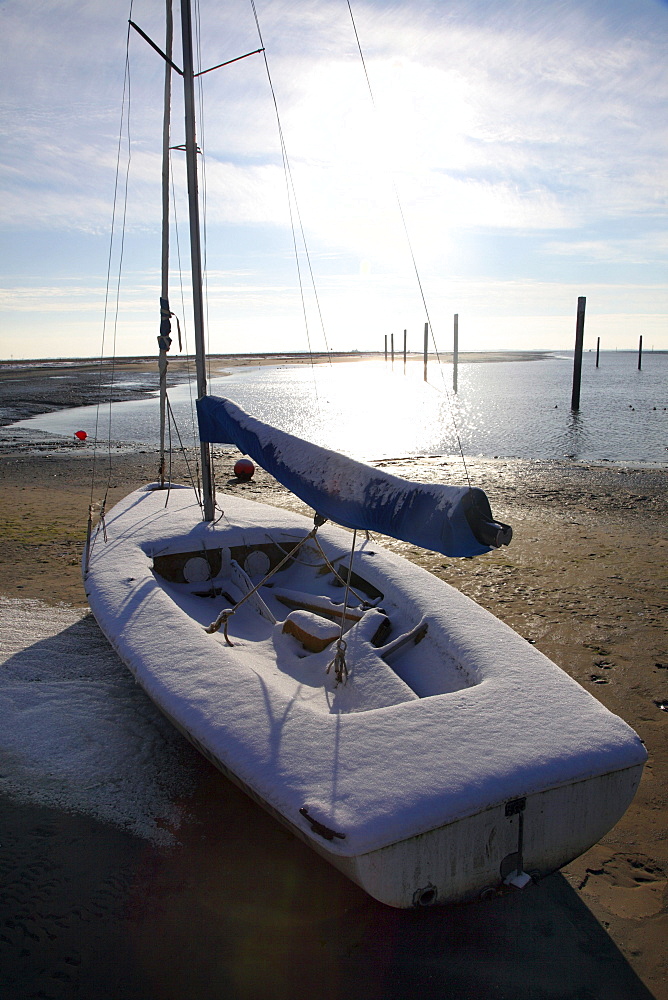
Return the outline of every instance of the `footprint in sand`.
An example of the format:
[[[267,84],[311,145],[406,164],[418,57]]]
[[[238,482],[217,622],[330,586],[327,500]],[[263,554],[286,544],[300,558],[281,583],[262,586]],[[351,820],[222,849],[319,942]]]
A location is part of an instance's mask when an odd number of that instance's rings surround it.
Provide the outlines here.
[[[591,850],[587,857],[588,865],[579,887],[583,895],[596,898],[601,905],[611,913],[622,918],[643,918],[653,916],[662,910],[668,886],[668,873],[659,865],[645,854],[613,853],[600,846]]]

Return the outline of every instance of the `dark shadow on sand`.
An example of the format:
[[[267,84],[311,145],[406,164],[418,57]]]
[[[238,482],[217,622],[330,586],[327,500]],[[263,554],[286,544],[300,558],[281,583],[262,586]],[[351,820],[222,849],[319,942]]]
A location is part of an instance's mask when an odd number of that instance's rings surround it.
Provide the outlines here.
[[[7,1000],[47,997],[56,1000],[290,1000],[301,995],[327,1000],[406,1000],[432,998],[467,1000],[651,1000],[651,996],[600,924],[560,874],[506,898],[464,906],[397,911],[376,903],[281,827],[202,760],[200,787],[189,805],[193,819],[179,834],[181,846],[165,850],[89,818],[36,807],[2,803],[0,835],[6,891],[0,907],[0,995]]]
[[[163,849],[124,831],[78,814],[0,799],[0,998],[11,1000],[281,1000],[310,996],[323,1000],[423,1000],[427,998],[475,1000],[653,1000],[611,938],[563,877],[557,874],[521,892],[471,905],[398,911],[375,902],[274,821],[184,742],[179,752],[198,781],[196,792],[177,805],[190,819],[175,834],[180,844]],[[47,665],[63,655],[76,675],[89,659],[89,670],[124,670],[88,616],[61,633],[18,655]]]

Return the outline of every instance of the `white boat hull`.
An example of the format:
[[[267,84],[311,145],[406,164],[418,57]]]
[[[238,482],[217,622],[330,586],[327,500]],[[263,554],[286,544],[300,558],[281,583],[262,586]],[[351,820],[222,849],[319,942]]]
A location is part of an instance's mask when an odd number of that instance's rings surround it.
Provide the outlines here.
[[[106,516],[107,542],[95,538],[85,580],[90,604],[104,632],[155,703],[210,761],[311,847],[376,899],[399,908],[475,898],[497,889],[515,876],[538,878],[564,865],[596,843],[623,815],[637,788],[646,754],[636,734],[515,633],[470,600],[421,569],[366,542],[355,561],[355,580],[387,614],[394,632],[380,649],[357,635],[374,610],[348,633],[351,674],[347,684],[337,686],[325,669],[333,649],[310,654],[280,626],[295,601],[295,582],[305,588],[305,608],[331,601],[337,584],[314,550],[260,587],[260,604],[229,620],[232,646],[203,628],[227,605],[241,573],[236,558],[260,568],[312,528],[307,519],[262,505],[223,496],[227,516],[214,526],[203,524],[187,490],[174,490],[165,511],[165,493],[146,489],[131,495]],[[343,568],[351,535],[327,527],[318,534],[330,559]],[[420,635],[416,643],[401,643],[404,635]],[[200,574],[204,582],[187,583],[186,577]]]
[[[400,908],[465,901],[486,897],[504,889],[517,868],[519,815],[505,816],[505,805],[496,807],[368,854],[345,860],[329,856],[328,860],[371,895],[389,905]],[[536,881],[557,870],[585,852],[612,828],[632,801],[642,773],[641,765],[527,797],[525,806],[522,869]]]
[[[200,752],[230,780],[327,861],[374,898],[397,909],[485,899],[505,890],[518,864],[519,814],[506,816],[506,805],[498,806],[374,851],[351,857],[342,857],[327,850],[324,841],[307,835],[262,799],[204,747],[174,719],[169,719]],[[644,769],[639,765],[529,796],[524,809],[522,867],[535,882],[563,867],[593,846],[620,820],[634,797]]]

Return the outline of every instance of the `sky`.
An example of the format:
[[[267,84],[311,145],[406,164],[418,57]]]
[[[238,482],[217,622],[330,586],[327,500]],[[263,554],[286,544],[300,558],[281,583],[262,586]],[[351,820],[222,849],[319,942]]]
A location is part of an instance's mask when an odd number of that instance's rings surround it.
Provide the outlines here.
[[[668,188],[668,2],[656,0],[350,0],[365,61],[363,65],[346,0],[255,0],[296,197],[289,200],[272,95],[263,56],[255,55],[202,77],[198,129],[205,196],[207,338],[212,353],[383,349],[385,334],[419,351],[427,317],[439,351],[452,348],[453,313],[459,315],[459,350],[573,348],[578,296],[587,296],[585,348],[622,349],[668,349],[666,193]],[[129,101],[123,102],[128,16],[163,45],[164,2],[155,0],[99,0],[0,0],[0,120],[0,359],[148,355],[156,350],[160,263],[160,185],[163,61],[136,33],[129,38]],[[250,0],[202,0],[199,27],[202,69],[259,48]],[[170,303],[192,345],[183,152],[172,151],[174,193]],[[174,76],[172,144],[183,141],[182,80]],[[109,242],[116,185],[115,237]],[[297,267],[290,215],[296,226]]]

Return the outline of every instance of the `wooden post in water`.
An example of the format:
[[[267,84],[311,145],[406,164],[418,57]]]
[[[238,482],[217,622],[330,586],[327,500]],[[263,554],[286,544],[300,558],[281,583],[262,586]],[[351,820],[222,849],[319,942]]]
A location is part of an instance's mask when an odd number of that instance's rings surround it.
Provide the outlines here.
[[[641,334],[639,339],[638,360],[638,365],[637,365],[639,372],[642,367],[642,348],[643,338]]]
[[[407,331],[408,330],[404,329],[403,334],[403,359],[404,375],[406,371],[407,351]]]
[[[458,363],[458,314],[454,314],[453,350],[453,389],[454,393],[457,393]]]
[[[394,335],[392,332],[391,337],[391,359],[392,367],[394,364]]]
[[[426,322],[424,326],[424,377],[424,381],[427,381],[427,371],[428,349],[428,334],[429,324]]]
[[[571,407],[572,410],[579,410],[583,345],[586,297],[579,297],[577,308],[576,334],[574,360],[572,392]]]
[[[385,344],[384,348],[385,362],[387,362],[388,352],[387,339],[387,335],[385,335],[384,340],[384,344]]]
[[[596,359],[596,368],[600,367],[599,366],[600,341],[600,337],[597,338]]]

